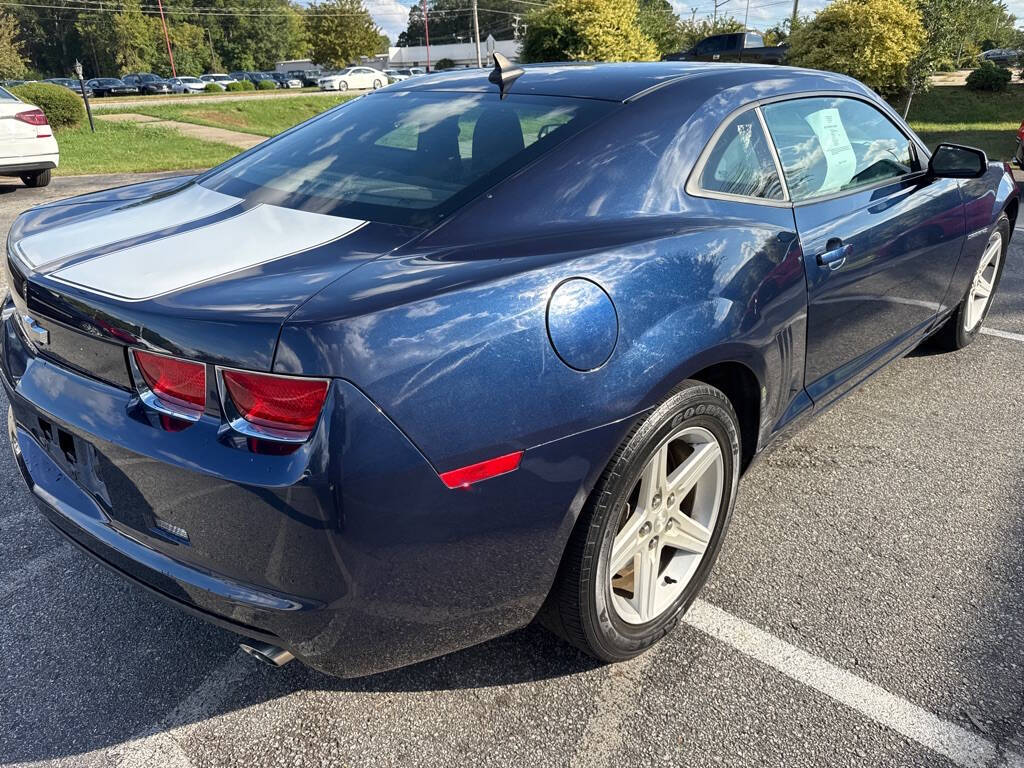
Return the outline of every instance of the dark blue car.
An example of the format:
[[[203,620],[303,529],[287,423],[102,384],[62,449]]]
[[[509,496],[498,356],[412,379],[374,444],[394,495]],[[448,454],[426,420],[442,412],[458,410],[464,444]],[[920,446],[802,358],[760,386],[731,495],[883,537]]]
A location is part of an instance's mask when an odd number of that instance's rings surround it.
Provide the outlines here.
[[[728,525],[740,476],[763,449],[930,336],[948,348],[964,347],[978,334],[1000,275],[1020,201],[1011,173],[976,150],[944,144],[932,153],[876,94],[845,76],[775,67],[664,63],[533,67],[491,74],[463,71],[407,80],[340,106],[198,177],[159,180],[43,205],[19,217],[9,236],[0,356],[12,446],[25,479],[52,524],[96,558],[181,607],[245,636],[250,650],[278,665],[294,656],[333,675],[358,676],[443,654],[522,627],[537,618],[600,660],[624,660],[650,647],[672,627],[706,581]]]

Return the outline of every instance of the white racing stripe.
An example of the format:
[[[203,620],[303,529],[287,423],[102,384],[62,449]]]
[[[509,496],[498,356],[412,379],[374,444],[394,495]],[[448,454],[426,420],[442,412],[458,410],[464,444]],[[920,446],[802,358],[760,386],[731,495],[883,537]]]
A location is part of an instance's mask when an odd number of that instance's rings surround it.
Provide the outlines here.
[[[349,234],[363,225],[363,221],[267,205],[258,205],[242,214],[201,227],[73,264],[53,273],[55,279],[116,298],[135,301],[156,297],[313,248]]]
[[[792,679],[816,690],[854,710],[966,768],[995,768],[1001,766],[1024,768],[1024,757],[1014,753],[1001,754],[993,742],[957,725],[943,720],[906,700],[798,648],[702,600],[697,600],[683,619],[686,623],[728,645],[747,656],[775,669]]]
[[[215,214],[240,203],[240,199],[207,189],[193,183],[182,191],[154,201],[141,204],[127,204],[121,209],[81,221],[53,227],[20,240],[17,244],[18,255],[34,270],[76,254],[172,226],[183,224]]]

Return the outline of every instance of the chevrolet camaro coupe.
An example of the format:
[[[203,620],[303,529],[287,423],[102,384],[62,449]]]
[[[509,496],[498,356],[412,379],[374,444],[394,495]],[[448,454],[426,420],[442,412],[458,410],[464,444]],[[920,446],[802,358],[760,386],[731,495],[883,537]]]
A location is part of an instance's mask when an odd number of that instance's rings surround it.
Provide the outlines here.
[[[679,63],[514,67],[498,56],[494,72],[462,71],[412,78],[341,105],[199,176],[152,181],[46,204],[20,215],[8,235],[0,360],[12,448],[25,480],[48,521],[92,556],[181,607],[242,635],[249,653],[278,666],[294,657],[329,674],[357,677],[447,653],[523,627],[535,618],[601,661],[624,660],[644,651],[670,631],[707,580],[727,530],[740,477],[759,453],[926,339],[955,350],[977,336],[999,281],[1020,201],[1012,175],[977,150],[945,143],[932,152],[874,92],[844,76],[789,68]]]

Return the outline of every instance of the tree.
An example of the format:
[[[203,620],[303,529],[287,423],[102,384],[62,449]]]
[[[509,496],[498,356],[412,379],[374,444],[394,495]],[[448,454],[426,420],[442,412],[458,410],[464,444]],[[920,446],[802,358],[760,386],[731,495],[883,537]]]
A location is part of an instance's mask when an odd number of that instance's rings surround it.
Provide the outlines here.
[[[23,54],[23,45],[19,38],[20,28],[16,18],[0,9],[0,78],[19,78],[26,72],[26,66]]]
[[[925,33],[918,9],[899,0],[835,0],[791,35],[787,63],[817,69],[830,70],[855,77],[884,96],[893,96],[905,90],[908,84],[909,65],[920,51],[925,40]]]
[[[342,68],[359,57],[372,55],[379,48],[381,33],[360,0],[325,0],[311,4],[305,15],[309,45],[313,60],[321,65],[333,68]]]
[[[639,27],[637,0],[553,0],[552,4],[529,13],[521,55],[524,61],[620,61],[653,60],[659,57],[657,46]]]
[[[663,55],[677,52],[684,49],[682,31],[680,27],[680,20],[668,0],[639,0],[637,22],[642,32],[655,43],[659,54]]]

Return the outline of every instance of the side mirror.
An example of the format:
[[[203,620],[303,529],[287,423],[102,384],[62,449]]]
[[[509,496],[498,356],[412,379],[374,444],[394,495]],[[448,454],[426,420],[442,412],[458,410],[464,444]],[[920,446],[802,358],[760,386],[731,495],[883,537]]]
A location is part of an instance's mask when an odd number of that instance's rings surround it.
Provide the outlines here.
[[[945,143],[941,143],[930,157],[928,166],[929,174],[936,178],[949,178],[968,179],[981,177],[988,169],[988,160],[984,151],[978,149],[960,145]]]

